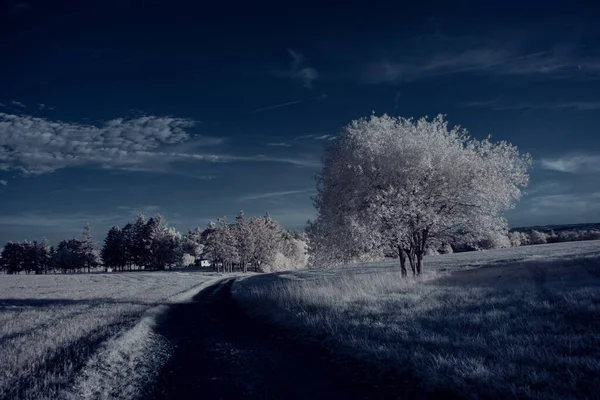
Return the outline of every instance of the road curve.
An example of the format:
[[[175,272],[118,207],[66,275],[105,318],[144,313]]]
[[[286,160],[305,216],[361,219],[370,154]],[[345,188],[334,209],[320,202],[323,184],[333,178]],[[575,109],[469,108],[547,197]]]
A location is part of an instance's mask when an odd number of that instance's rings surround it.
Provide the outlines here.
[[[231,296],[230,290],[234,279],[222,281],[199,292],[191,302],[173,305],[156,328],[157,332],[167,338],[174,347],[173,355],[160,372],[151,393],[144,394],[144,398],[159,399],[309,399],[378,399],[395,396],[372,383],[354,362],[332,361],[321,347],[295,338],[287,331],[272,326],[247,316]]]

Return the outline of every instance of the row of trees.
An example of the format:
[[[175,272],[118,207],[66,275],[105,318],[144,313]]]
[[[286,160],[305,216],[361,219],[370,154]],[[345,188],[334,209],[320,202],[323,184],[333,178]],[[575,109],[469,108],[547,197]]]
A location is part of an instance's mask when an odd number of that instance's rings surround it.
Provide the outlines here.
[[[159,215],[148,219],[140,213],[133,223],[128,223],[122,228],[115,226],[108,231],[101,250],[95,246],[90,226],[86,226],[81,237],[61,241],[56,248],[49,246],[46,240],[30,242],[8,242],[0,254],[0,269],[11,274],[23,272],[36,274],[60,271],[65,272],[88,272],[99,266],[116,270],[162,270],[176,266],[189,266],[199,264],[201,260],[207,260],[220,271],[232,271],[236,269],[246,272],[249,267],[257,271],[270,271],[284,269],[301,268],[307,265],[307,238],[305,234],[283,229],[269,214],[248,219],[241,211],[233,224],[224,219],[209,223],[206,229],[195,228],[183,235],[174,228],[169,226],[165,218]]]
[[[0,269],[10,274],[21,273],[19,272],[41,274],[59,270],[64,272],[89,271],[99,264],[99,254],[94,243],[90,226],[86,225],[80,239],[62,240],[56,248],[49,245],[45,239],[39,241],[8,242],[4,247],[0,256]]]
[[[517,148],[506,142],[492,143],[489,138],[481,141],[471,138],[465,130],[459,127],[450,128],[442,115],[431,120],[424,118],[417,120],[384,116],[356,120],[344,128],[340,136],[325,154],[322,171],[317,177],[317,195],[314,201],[318,216],[308,227],[313,263],[341,262],[392,253],[399,258],[402,274],[407,275],[407,259],[414,275],[420,275],[426,250],[454,242],[475,243],[489,237],[508,233],[507,224],[502,215],[503,211],[512,208],[521,195],[521,189],[528,184],[531,159],[529,155],[520,154]]]

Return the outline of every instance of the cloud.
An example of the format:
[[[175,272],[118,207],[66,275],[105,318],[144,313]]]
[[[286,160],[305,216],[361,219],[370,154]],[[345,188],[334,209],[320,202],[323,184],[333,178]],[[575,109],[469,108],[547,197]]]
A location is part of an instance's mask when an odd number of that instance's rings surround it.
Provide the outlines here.
[[[156,205],[139,205],[135,206],[118,206],[116,207],[118,210],[125,211],[130,215],[137,215],[138,213],[142,213],[147,215],[157,213],[160,208],[160,206]]]
[[[270,143],[266,143],[267,146],[282,147],[291,147],[291,144],[284,142],[272,142]]]
[[[326,140],[331,141],[336,139],[336,135],[325,134],[325,135],[318,136],[313,138],[315,140]]]
[[[88,166],[127,171],[164,172],[173,172],[171,165],[178,162],[200,161],[213,163],[234,162],[273,162],[286,163],[301,166],[315,166],[317,160],[292,158],[268,157],[261,155],[252,155],[242,156],[225,154],[203,153],[200,148],[221,143],[223,139],[189,135],[186,130],[194,126],[196,122],[188,119],[169,117],[148,116],[130,119],[119,118],[108,121],[98,126],[52,120],[29,116],[0,113],[0,170],[16,170],[26,174],[42,174],[69,167]]]
[[[26,108],[26,105],[18,101],[12,100],[11,99],[11,104],[22,108]]]
[[[4,180],[0,180],[0,185],[5,186],[8,184],[8,181]]]
[[[256,109],[250,112],[251,113],[256,113],[265,111],[282,107],[284,107],[310,101],[315,100],[323,101],[327,99],[327,95],[325,94],[321,94],[321,95],[308,98],[307,99],[291,101],[268,106]]]
[[[548,182],[543,182],[533,185],[527,189],[526,194],[530,196],[535,194],[547,192],[555,192],[560,189],[564,190],[565,188],[564,183],[560,183],[555,181],[546,181]]]
[[[547,51],[531,53],[522,53],[506,48],[499,48],[482,46],[477,48],[473,48],[437,51],[433,50],[423,56],[404,54],[401,62],[394,61],[389,58],[365,64],[361,72],[361,79],[367,83],[395,83],[403,81],[413,81],[432,77],[463,73],[471,73],[497,75],[524,76],[540,76],[546,78],[569,78],[575,76],[585,77],[596,76],[600,73],[600,59],[596,54],[582,58],[576,58],[567,52],[553,51]]]
[[[289,73],[292,79],[298,80],[304,84],[302,85],[306,88],[311,89],[314,81],[318,79],[319,77],[317,70],[309,66],[307,59],[299,52],[288,48],[288,53],[292,58],[292,62],[291,67]]]
[[[292,105],[300,103],[306,100],[295,100],[297,101],[292,101],[273,105],[264,107],[251,111],[250,113],[256,113],[273,109]]]
[[[306,135],[299,136],[294,139],[295,140],[313,140],[324,141],[322,140],[332,141],[336,139],[338,135],[326,134],[321,135],[317,134],[308,134]]]
[[[55,228],[60,227],[63,231],[81,232],[86,223],[90,223],[93,229],[95,225],[110,225],[119,220],[123,219],[123,215],[115,213],[105,214],[83,213],[70,213],[66,214],[54,213],[47,213],[35,211],[33,212],[28,212],[12,215],[0,215],[0,225],[9,226]]]
[[[552,102],[540,102],[536,103],[528,102],[522,102],[511,104],[502,101],[498,98],[490,100],[474,101],[465,103],[462,105],[466,107],[487,108],[497,111],[526,110],[524,111],[543,110],[556,110],[579,111],[591,111],[600,110],[600,101],[574,101]]]
[[[556,158],[544,158],[540,161],[541,165],[544,169],[568,173],[596,173],[600,172],[600,155],[582,154],[575,154],[571,155],[567,155]]]
[[[535,197],[531,199],[531,212],[536,214],[556,216],[554,215],[565,213],[579,215],[584,215],[591,212],[600,210],[600,192],[595,192],[591,193],[581,193],[559,194],[546,195]]]
[[[311,188],[311,189],[296,190],[288,191],[271,192],[254,194],[249,194],[239,197],[236,201],[243,202],[248,201],[269,199],[274,198],[278,198],[292,195],[312,193],[317,190]]]

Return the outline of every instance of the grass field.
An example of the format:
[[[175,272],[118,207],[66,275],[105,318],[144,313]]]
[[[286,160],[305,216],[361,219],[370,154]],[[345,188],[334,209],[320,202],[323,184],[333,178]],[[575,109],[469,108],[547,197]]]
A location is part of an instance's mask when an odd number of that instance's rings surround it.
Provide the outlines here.
[[[47,398],[134,398],[139,385],[148,383],[156,369],[168,354],[166,345],[151,330],[154,319],[168,303],[180,300],[198,291],[199,286],[217,279],[216,274],[195,272],[147,273],[136,273],[57,275],[0,275],[0,387],[0,398],[22,399]]]
[[[331,270],[313,270],[247,278],[236,283],[233,294],[249,311],[273,322],[302,330],[307,337],[319,339],[333,353],[343,353],[370,363],[381,374],[392,377],[399,391],[409,398],[432,396],[471,398],[597,399],[600,392],[600,241],[533,246],[426,258],[425,275],[418,279],[402,280],[395,261],[357,265]]]

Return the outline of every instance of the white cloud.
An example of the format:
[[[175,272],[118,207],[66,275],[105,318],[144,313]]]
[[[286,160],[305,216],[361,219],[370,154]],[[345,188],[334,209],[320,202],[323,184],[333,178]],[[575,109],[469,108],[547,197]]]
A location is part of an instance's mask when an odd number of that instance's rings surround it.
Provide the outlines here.
[[[26,108],[26,105],[18,101],[12,100],[11,99],[11,104],[22,108]]]
[[[552,102],[540,102],[536,103],[530,102],[522,102],[511,104],[507,102],[503,102],[498,99],[468,102],[463,104],[466,107],[474,107],[487,108],[498,111],[523,110],[527,111],[538,110],[556,110],[579,111],[593,111],[600,110],[600,102],[596,101],[574,101]]]
[[[320,136],[314,137],[314,140],[326,140],[330,141],[335,140],[336,136],[335,135],[325,134]]]
[[[267,146],[280,147],[290,147],[292,146],[288,143],[284,142],[273,142],[269,143],[266,143]]]
[[[8,184],[8,181],[4,180],[0,180],[0,185],[5,186]]]
[[[545,158],[540,161],[542,167],[546,169],[551,170],[568,173],[596,173],[600,172],[600,155],[578,154],[568,155],[556,158]]]
[[[239,197],[237,200],[241,202],[248,201],[269,199],[272,198],[278,198],[292,195],[312,193],[316,191],[315,189],[304,189],[302,190],[280,191],[276,192],[272,192],[253,194],[249,194]]]
[[[471,47],[464,43],[467,49],[446,50],[428,53],[426,56],[403,54],[403,62],[397,62],[385,59],[365,64],[361,74],[363,80],[369,83],[391,83],[403,81],[412,81],[435,76],[447,75],[466,72],[498,75],[531,76],[537,75],[545,77],[564,78],[576,76],[587,77],[600,73],[600,59],[595,55],[585,58],[574,58],[567,52],[548,51],[533,53],[522,53],[506,48],[498,48],[482,46],[478,47]]]
[[[336,139],[338,135],[326,134],[321,135],[319,134],[308,134],[306,135],[299,136],[294,139],[295,140],[317,140],[321,141],[324,140],[331,141]]]
[[[298,80],[302,82],[304,87],[310,89],[314,81],[320,77],[317,70],[309,66],[308,62],[304,56],[297,51],[288,48],[288,52],[292,59],[292,64],[290,70],[290,76],[294,79]]]
[[[537,214],[554,216],[562,214],[580,215],[584,215],[594,211],[600,210],[600,192],[594,192],[592,193],[581,193],[557,194],[547,195],[535,197],[531,199],[531,212]]]
[[[0,113],[0,170],[17,170],[27,174],[39,174],[51,172],[67,167],[86,166],[97,166],[102,168],[129,171],[164,172],[172,171],[170,165],[177,162],[190,161],[201,161],[213,163],[228,162],[276,162],[304,166],[316,166],[318,160],[288,158],[268,157],[261,155],[240,156],[225,154],[202,153],[200,148],[220,144],[223,140],[219,138],[193,137],[185,131],[196,124],[193,120],[180,118],[148,116],[130,119],[113,119],[99,126],[48,120],[48,119],[29,116]]]

